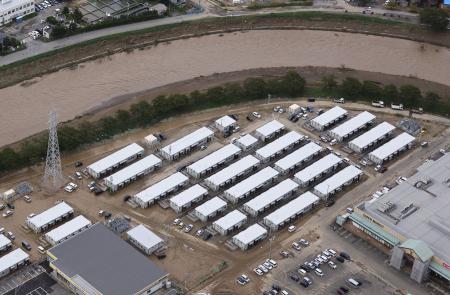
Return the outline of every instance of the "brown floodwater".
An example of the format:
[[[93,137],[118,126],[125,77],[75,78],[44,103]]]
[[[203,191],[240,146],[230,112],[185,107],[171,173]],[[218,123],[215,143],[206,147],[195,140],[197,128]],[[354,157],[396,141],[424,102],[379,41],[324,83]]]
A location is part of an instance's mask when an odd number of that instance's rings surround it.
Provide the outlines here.
[[[65,69],[22,84],[0,89],[0,107],[1,113],[0,146],[14,142],[45,129],[48,119],[48,113],[51,108],[57,109],[61,121],[69,120],[116,97],[142,91],[175,82],[222,72],[238,71],[253,68],[260,68],[294,66],[304,66],[345,67],[360,70],[415,77],[450,86],[450,49],[406,40],[358,34],[315,31],[268,30],[205,36],[177,41],[130,53],[120,53],[107,58],[85,63],[73,69]]]

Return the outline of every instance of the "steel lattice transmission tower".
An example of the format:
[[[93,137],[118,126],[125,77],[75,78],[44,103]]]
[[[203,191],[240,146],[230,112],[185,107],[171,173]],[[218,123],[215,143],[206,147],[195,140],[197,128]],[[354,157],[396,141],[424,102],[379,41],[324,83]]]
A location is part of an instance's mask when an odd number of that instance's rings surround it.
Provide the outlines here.
[[[43,181],[43,187],[46,191],[50,193],[54,193],[63,185],[64,181],[64,177],[62,173],[62,169],[60,155],[57,133],[57,116],[56,111],[50,111],[49,128],[49,135],[48,146],[44,176]]]

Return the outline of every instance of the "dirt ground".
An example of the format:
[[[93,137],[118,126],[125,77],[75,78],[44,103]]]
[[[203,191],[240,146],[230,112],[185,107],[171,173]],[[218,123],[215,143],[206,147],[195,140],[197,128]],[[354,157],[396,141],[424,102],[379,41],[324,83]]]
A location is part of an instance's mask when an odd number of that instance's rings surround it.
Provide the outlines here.
[[[97,213],[100,209],[107,210],[118,216],[126,214],[131,217],[133,224],[142,223],[146,224],[163,238],[168,245],[167,258],[159,261],[154,257],[149,258],[172,274],[171,278],[181,287],[192,291],[197,290],[209,291],[213,294],[259,294],[263,285],[258,283],[253,283],[243,287],[236,285],[235,278],[242,273],[247,273],[258,282],[251,269],[269,253],[269,244],[267,239],[248,252],[230,251],[222,244],[224,240],[216,237],[206,242],[196,237],[193,232],[206,225],[200,222],[191,222],[182,214],[176,214],[170,209],[162,209],[157,204],[147,209],[134,209],[122,202],[123,195],[133,194],[174,172],[178,166],[202,157],[229,141],[216,134],[216,140],[204,151],[198,151],[180,161],[164,166],[160,171],[130,185],[113,195],[106,193],[96,197],[88,191],[87,186],[91,179],[76,180],[80,188],[72,194],[61,191],[52,196],[47,196],[39,189],[41,180],[43,167],[37,166],[14,173],[0,179],[0,192],[4,191],[24,180],[29,181],[36,189],[31,195],[33,202],[29,204],[20,199],[15,202],[15,215],[2,219],[2,226],[16,235],[15,245],[19,246],[22,240],[28,240],[34,249],[30,253],[34,262],[44,258],[36,250],[41,235],[25,232],[21,226],[29,214],[41,212],[50,207],[58,200],[64,200],[76,209],[76,214],[83,214],[93,222],[102,220]],[[310,132],[287,120],[285,115],[274,114],[270,109],[279,104],[285,107],[291,103],[274,100],[270,104],[264,105],[251,104],[211,110],[169,119],[146,130],[136,130],[78,152],[63,157],[64,175],[74,175],[75,170],[73,162],[80,160],[88,164],[131,142],[139,142],[150,133],[162,131],[168,136],[167,143],[171,142],[184,134],[201,126],[211,125],[214,120],[225,113],[240,115],[239,123],[243,132],[249,132],[262,125],[265,121],[276,118],[286,124],[289,129],[299,131],[317,140],[318,134]],[[418,119],[428,129],[421,139],[433,142],[433,138],[441,135],[450,121],[441,118],[441,124],[435,124],[436,117],[424,115],[423,120]],[[353,113],[357,111],[368,109],[377,115],[377,121],[386,120],[395,124],[401,117],[390,110],[376,109],[356,104],[345,104],[344,107]],[[274,255],[289,244],[293,236],[285,230],[278,231],[272,245]],[[296,238],[304,237],[313,242],[324,239],[317,226],[295,234]],[[194,224],[194,228],[188,235],[172,225],[173,219],[182,217],[185,222]],[[315,212],[295,222],[296,227],[301,228],[311,218],[324,214],[328,218],[332,218],[319,207]],[[251,123],[245,120],[245,115],[257,109],[264,118]],[[203,283],[207,276],[213,274],[222,262],[228,263],[226,268]],[[319,108],[332,106],[330,102],[315,102],[314,107]],[[369,180],[378,178],[372,170],[366,169]],[[349,155],[354,162],[359,159],[354,155]],[[403,161],[406,156],[397,161]]]
[[[109,55],[118,51],[133,47],[137,45],[167,38],[175,38],[193,34],[199,36],[208,32],[220,30],[235,29],[243,30],[263,28],[297,27],[330,30],[340,30],[350,32],[362,32],[366,34],[390,34],[423,42],[442,45],[446,47],[450,46],[450,34],[437,34],[418,27],[413,27],[403,24],[377,24],[358,21],[332,21],[318,17],[313,20],[285,17],[276,18],[272,17],[268,18],[246,17],[242,18],[224,18],[205,20],[200,22],[186,23],[177,26],[141,33],[130,34],[81,46],[77,46],[63,52],[58,52],[29,63],[21,64],[16,66],[0,69],[0,88],[10,85],[47,73],[51,72],[70,65],[77,64],[81,60],[87,57],[94,57],[100,55]]]

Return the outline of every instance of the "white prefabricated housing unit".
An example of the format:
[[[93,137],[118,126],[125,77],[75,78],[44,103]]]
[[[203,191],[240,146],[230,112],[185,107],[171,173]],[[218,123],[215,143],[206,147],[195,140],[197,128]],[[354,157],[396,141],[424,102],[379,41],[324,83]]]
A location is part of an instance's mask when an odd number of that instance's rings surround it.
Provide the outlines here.
[[[205,188],[198,184],[197,184],[181,192],[170,199],[170,206],[175,212],[179,213],[186,209],[191,207],[194,204],[202,200],[206,196],[208,195],[208,191]]]
[[[267,162],[273,159],[291,149],[298,144],[305,138],[304,135],[300,134],[295,131],[291,131],[270,143],[259,149],[255,151],[255,156],[263,162]]]
[[[295,193],[299,187],[297,183],[290,179],[287,179],[272,187],[266,191],[254,198],[249,201],[243,205],[243,209],[247,212],[254,217],[268,209],[278,203],[282,200],[289,197]]]
[[[29,262],[29,255],[25,252],[22,249],[18,248],[1,257],[0,260],[0,277],[3,277],[22,266]]]
[[[155,251],[162,247],[164,245],[164,241],[152,231],[142,224],[141,224],[126,232],[128,240],[134,245],[146,254],[151,255]]]
[[[16,193],[14,189],[10,189],[6,191],[2,194],[3,199],[5,202],[9,202],[13,200],[16,195]]]
[[[199,178],[217,169],[217,168],[230,161],[237,158],[241,152],[240,148],[232,144],[228,144],[204,157],[190,165],[186,167],[187,173],[196,178]]]
[[[259,241],[263,239],[267,236],[267,230],[262,226],[258,224],[253,224],[251,226],[237,234],[238,235],[233,236],[232,240],[234,244],[244,251],[254,245]]]
[[[258,143],[258,139],[249,134],[245,135],[245,136],[238,138],[234,144],[241,148],[243,151],[247,151],[252,149],[256,147]]]
[[[398,154],[403,151],[411,148],[415,143],[415,139],[416,138],[405,132],[404,132],[389,141],[373,151],[369,155],[370,160],[377,164],[381,164],[391,159]]]
[[[376,116],[366,111],[360,113],[356,116],[346,121],[342,124],[336,127],[329,131],[330,136],[338,141],[342,141],[345,140],[354,134],[363,129],[374,122]]]
[[[314,187],[314,193],[322,199],[326,199],[330,196],[342,190],[346,186],[350,185],[354,182],[358,180],[364,174],[361,170],[352,165],[350,165],[340,171]]]
[[[331,153],[308,166],[294,175],[294,180],[298,183],[303,187],[307,186],[331,171],[337,168],[343,161],[341,158],[332,153]]]
[[[82,215],[80,215],[67,222],[52,230],[44,235],[45,240],[46,240],[53,246],[60,243],[81,232],[93,224]]]
[[[238,210],[237,209],[232,211],[216,221],[212,224],[214,230],[218,232],[223,236],[228,234],[234,230],[239,228],[244,224],[247,222],[247,216]]]
[[[291,221],[311,210],[314,206],[318,204],[320,200],[320,198],[308,191],[278,209],[272,213],[266,216],[263,220],[264,224],[269,227],[273,230],[277,230]]]
[[[155,135],[151,134],[144,138],[144,142],[145,146],[149,147],[150,148],[157,146],[159,144],[159,140]]]
[[[255,137],[262,141],[265,141],[272,138],[277,136],[283,132],[286,128],[284,125],[276,120],[273,120],[256,129],[255,133]]]
[[[270,167],[267,167],[243,180],[230,188],[224,192],[225,198],[234,204],[247,197],[254,192],[260,188],[264,187],[272,183],[278,176],[279,172],[274,169]]]
[[[210,218],[214,217],[219,213],[225,210],[227,206],[227,204],[225,201],[218,197],[214,197],[214,198],[210,200],[195,208],[194,213],[194,215],[198,217],[201,221],[205,222]]]
[[[189,153],[193,149],[200,145],[209,141],[213,138],[215,132],[206,127],[202,127],[191,133],[162,148],[160,152],[163,157],[168,160],[173,160],[178,158]]]
[[[104,182],[107,187],[113,192],[118,190],[124,187],[139,178],[150,173],[160,167],[162,163],[161,159],[152,154],[151,154],[128,166],[124,168],[105,178],[104,177]]]
[[[289,106],[288,111],[287,109],[288,114],[297,114],[301,109],[301,107],[297,104],[293,104]]]
[[[338,106],[336,106],[331,109],[316,117],[310,121],[311,126],[318,130],[323,130],[340,121],[346,117],[348,113],[346,110]]]
[[[279,160],[274,164],[274,168],[282,174],[286,174],[293,171],[297,168],[301,166],[306,162],[319,155],[322,150],[321,146],[313,142],[310,142],[289,154]]]
[[[391,135],[395,127],[387,122],[382,122],[361,135],[357,137],[349,142],[349,147],[356,152],[361,153],[365,151],[369,148],[377,144],[377,143]]]
[[[139,144],[133,143],[129,145],[88,166],[87,167],[87,171],[91,176],[95,178],[99,178],[108,174],[134,160],[140,157],[144,154],[144,150]]]
[[[243,176],[256,169],[261,161],[251,155],[247,155],[247,156],[225,168],[212,175],[205,180],[206,185],[212,189],[216,191],[228,184],[235,182],[239,178]]]
[[[168,177],[154,184],[140,192],[134,195],[134,199],[137,204],[142,208],[146,208],[153,204],[156,201],[164,197],[172,192],[176,191],[187,184],[189,180],[187,176],[186,176],[180,172],[176,172]]]
[[[74,211],[68,204],[64,202],[60,202],[60,203],[33,217],[26,220],[27,226],[37,233],[44,231],[49,227],[55,224],[72,215],[73,215]]]
[[[236,120],[231,117],[227,115],[224,116],[220,118],[215,121],[215,126],[219,131],[224,132],[228,131],[232,129],[236,126]]]
[[[12,247],[12,243],[5,235],[1,234],[0,235],[0,251],[2,252]]]

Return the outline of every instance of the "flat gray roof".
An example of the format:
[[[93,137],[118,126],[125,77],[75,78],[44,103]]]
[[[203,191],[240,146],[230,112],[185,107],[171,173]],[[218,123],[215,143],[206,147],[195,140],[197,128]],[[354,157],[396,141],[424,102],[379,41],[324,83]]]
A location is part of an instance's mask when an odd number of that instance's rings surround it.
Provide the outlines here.
[[[276,120],[273,120],[256,129],[256,132],[264,136],[265,137],[267,137],[282,129],[286,128],[285,127],[283,124]]]
[[[362,174],[363,172],[359,169],[352,165],[350,165],[328,178],[322,182],[315,186],[314,190],[316,190],[326,196],[329,192],[333,191],[352,179],[357,176]]]
[[[373,121],[376,117],[376,116],[366,111],[365,111],[361,113],[360,113],[356,116],[350,119],[331,130],[330,133],[336,134],[336,135],[340,137],[344,137],[358,129]]]
[[[199,213],[204,216],[208,216],[213,213],[225,207],[226,207],[227,203],[225,201],[218,197],[214,197],[214,198],[210,200],[195,208],[195,210]]]
[[[272,213],[263,218],[273,224],[278,225],[284,222],[300,212],[302,212],[304,209],[317,202],[321,199],[311,192],[307,191],[301,195],[278,209]]]
[[[162,242],[164,241],[152,231],[142,224],[139,224],[139,225],[127,231],[127,235],[135,240],[140,244],[146,248],[149,249]]]
[[[397,232],[406,239],[417,239],[423,241],[431,248],[435,255],[448,263],[450,262],[450,212],[450,154],[447,154],[434,161],[430,159],[418,168],[416,173],[407,180],[398,185],[382,196],[372,202],[366,202],[364,212],[376,220]],[[384,208],[390,208],[384,213]]]
[[[71,212],[73,212],[73,208],[68,205],[67,203],[63,202],[60,203],[33,217],[29,219],[28,220],[29,223],[33,224],[36,228],[40,228],[45,225]]]
[[[384,159],[388,157],[404,147],[414,141],[415,141],[415,137],[412,136],[405,132],[404,132],[373,151],[370,154],[374,156],[379,159]]]
[[[258,141],[258,139],[249,134],[246,135],[238,139],[237,142],[238,142],[243,145],[243,146],[248,147],[254,144]]]
[[[125,161],[129,158],[135,155],[144,151],[144,150],[139,144],[133,143],[123,148],[92,164],[86,167],[98,173],[104,171],[120,163]]]
[[[214,184],[218,186],[253,166],[254,165],[260,162],[258,159],[251,155],[247,155],[247,156],[234,163],[227,167],[219,171],[211,176],[206,179]]]
[[[157,165],[160,165],[162,161],[156,155],[150,154],[152,155],[147,156],[140,160],[122,169],[108,177],[104,179],[109,181],[114,185],[118,185],[133,177],[138,176],[146,170]]]
[[[291,131],[272,142],[257,150],[256,153],[257,154],[264,158],[268,158],[294,143],[304,138],[304,135],[300,134],[295,131]]]
[[[205,188],[198,184],[195,185],[181,192],[170,199],[170,201],[179,207],[181,207],[191,202],[201,196],[205,194],[207,194],[207,190]]]
[[[227,230],[240,223],[247,218],[246,215],[239,211],[240,210],[235,209],[213,223],[214,224],[225,230]]]
[[[328,169],[341,162],[342,162],[342,159],[334,154],[331,153],[315,162],[314,163],[295,174],[295,177],[303,183],[307,182]]]
[[[272,187],[259,195],[246,203],[244,205],[255,211],[259,211],[260,210],[269,204],[277,200],[281,197],[293,190],[297,189],[299,185],[291,179],[287,179]]]
[[[134,294],[167,275],[168,273],[158,267],[146,257],[100,223],[97,223],[88,229],[48,250],[57,259],[52,262],[60,271],[73,280],[92,286],[102,294],[115,295]]]
[[[206,127],[202,127],[187,135],[166,146],[162,148],[162,151],[170,155],[174,155],[185,149],[194,145],[200,141],[201,141],[214,134],[214,132],[208,128]]]
[[[327,111],[313,119],[311,120],[322,126],[326,126],[327,125],[331,122],[335,120],[343,115],[347,114],[346,110],[338,106],[336,106],[331,109]]]
[[[310,142],[284,157],[276,162],[274,165],[278,167],[284,171],[288,170],[304,160],[318,152],[322,149],[321,146],[320,146],[313,142]]]
[[[171,190],[175,187],[182,184],[188,180],[188,177],[180,172],[176,172],[168,177],[156,183],[144,190],[136,194],[135,197],[142,200],[144,202],[148,202]]]
[[[45,234],[45,236],[56,242],[58,242],[64,239],[68,236],[73,234],[75,232],[91,224],[91,222],[82,215],[79,215],[71,220]]]
[[[229,157],[241,152],[240,148],[232,144],[228,144],[204,157],[199,160],[188,166],[189,169],[191,169],[197,173],[201,173],[216,165]]]
[[[394,126],[386,122],[383,122],[378,125],[372,128],[358,137],[349,142],[361,149],[362,149],[369,145],[373,142],[384,136],[388,133],[394,130],[395,128]]]
[[[267,231],[265,228],[258,224],[254,224],[252,225],[246,229],[238,233],[237,235],[233,236],[233,240],[237,240],[246,245],[250,244],[251,243],[267,233]]]
[[[255,174],[245,179],[225,191],[232,196],[238,198],[242,196],[260,185],[273,178],[277,176],[280,173],[271,167],[266,167]]]

